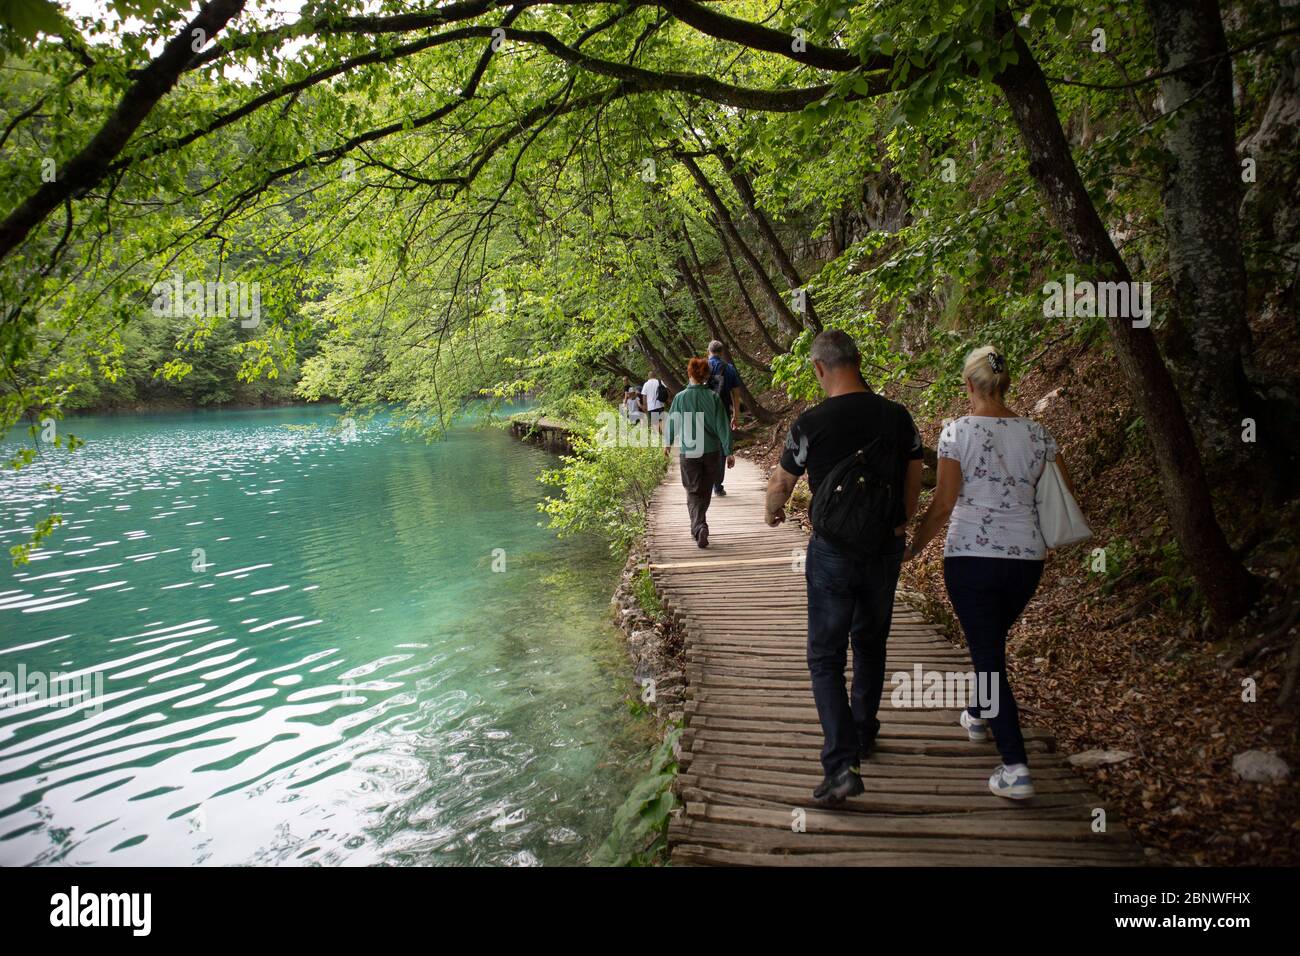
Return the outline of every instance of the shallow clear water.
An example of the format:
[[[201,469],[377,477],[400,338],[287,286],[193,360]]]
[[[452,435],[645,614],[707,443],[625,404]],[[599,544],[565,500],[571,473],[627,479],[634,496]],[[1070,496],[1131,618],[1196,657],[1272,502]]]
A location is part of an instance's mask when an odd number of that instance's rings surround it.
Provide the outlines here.
[[[540,524],[538,473],[555,461],[497,431],[459,425],[438,443],[405,440],[381,420],[339,432],[336,409],[292,409],[75,419],[61,425],[90,443],[72,455],[46,452],[39,466],[0,478],[0,546],[24,541],[45,481],[62,484],[64,524],[25,568],[0,567],[0,673],[80,672],[96,696],[68,706],[38,698],[8,699],[0,709],[0,864],[385,863],[561,864],[582,862],[604,837],[614,810],[645,765],[646,729],[629,716],[627,662],[607,610],[618,569],[599,540],[558,540]]]

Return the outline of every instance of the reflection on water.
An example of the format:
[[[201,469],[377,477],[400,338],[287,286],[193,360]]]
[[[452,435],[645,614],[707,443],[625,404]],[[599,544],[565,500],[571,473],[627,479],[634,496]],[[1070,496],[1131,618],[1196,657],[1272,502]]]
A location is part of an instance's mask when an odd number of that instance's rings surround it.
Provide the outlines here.
[[[342,863],[582,863],[606,833],[612,812],[643,765],[644,729],[627,715],[626,659],[606,613],[617,570],[600,541],[558,541],[539,524],[537,475],[552,460],[496,431],[459,426],[439,444],[405,441],[381,420],[339,432],[336,409],[298,409],[74,420],[64,425],[91,443],[71,456],[48,452],[39,466],[0,478],[0,546],[26,540],[49,480],[62,484],[65,524],[26,567],[0,570],[0,674],[66,672],[103,691],[88,704],[58,706],[48,694],[6,699],[0,709],[0,864]]]

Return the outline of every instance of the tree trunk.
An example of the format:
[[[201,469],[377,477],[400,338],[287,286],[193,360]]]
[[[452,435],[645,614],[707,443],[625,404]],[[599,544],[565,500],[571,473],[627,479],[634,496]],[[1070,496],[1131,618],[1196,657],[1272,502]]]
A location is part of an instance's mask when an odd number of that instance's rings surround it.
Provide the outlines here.
[[[1231,68],[1217,0],[1146,0],[1161,71],[1174,71],[1160,81],[1166,119],[1165,145],[1169,155],[1163,188],[1164,218],[1177,321],[1191,349],[1183,393],[1205,449],[1215,458],[1224,458],[1243,468],[1259,467],[1250,451],[1259,447],[1241,441],[1242,418],[1250,413],[1249,385],[1244,371],[1251,352],[1250,332],[1246,319],[1247,280],[1239,218],[1242,179],[1236,153]],[[1171,351],[1172,363],[1180,357]]]
[[[597,360],[597,364],[604,367],[608,371],[623,378],[626,386],[637,379],[637,375],[630,369],[615,355],[610,355]]]
[[[694,349],[671,320],[665,322],[668,328],[664,329],[654,322],[647,321],[644,327],[648,331],[653,331],[659,336],[663,344],[660,351],[667,362],[675,368],[684,366],[694,354]],[[674,342],[674,334],[678,340]]]
[[[770,373],[770,366],[751,355],[741,347],[739,341],[731,332],[714,298],[699,256],[687,232],[683,229],[683,238],[690,255],[690,261],[693,265],[696,281],[700,296],[712,317],[709,325],[714,337],[722,341],[729,351],[734,353],[750,366],[766,373]]]
[[[771,334],[758,309],[749,294],[742,275],[736,262],[730,241],[725,232],[717,222],[715,217],[711,217],[711,222],[719,238],[721,245],[739,294],[751,318],[752,323],[774,356],[780,354],[787,349],[780,345]]]
[[[690,271],[690,267],[684,256],[678,255],[677,267],[696,305],[697,309],[709,325],[712,333],[729,350],[723,328],[718,327],[708,308],[708,303],[704,301],[703,293]],[[775,419],[775,415],[754,397],[741,376],[738,388],[743,406],[760,422],[769,422]]]
[[[1237,619],[1250,607],[1258,584],[1233,553],[1216,518],[1204,469],[1183,407],[1150,328],[1136,328],[1128,317],[1111,315],[1107,320],[1117,358],[1150,438],[1172,529],[1213,616],[1221,623]],[[1090,280],[1130,282],[1130,273],[1095,209],[1072,158],[1047,81],[1008,13],[1001,12],[996,19],[999,32],[1013,31],[1018,60],[993,79],[1005,96],[1029,157],[1028,171],[1038,185],[1050,215]]]
[[[793,289],[803,289],[807,323],[814,331],[821,332],[822,326],[815,310],[812,295],[804,286],[804,282],[767,216],[760,208],[748,176],[736,164],[726,150],[720,148],[718,155],[724,169],[732,182],[751,221],[767,247],[778,269]]]
[[[719,327],[706,302],[703,297],[703,293],[690,271],[690,267],[684,256],[678,255],[677,266],[698,310],[708,324],[714,337],[723,342],[724,348],[730,351],[725,330]],[[738,389],[742,403],[758,421],[767,422],[774,420],[774,415],[751,394],[742,377]]]
[[[740,235],[728,210],[711,183],[690,155],[682,155],[683,162],[701,190],[728,236],[746,261],[773,308],[784,331],[791,336],[797,335],[804,323],[793,312],[790,305],[776,288],[762,264]]]
[[[684,386],[681,379],[675,373],[651,340],[648,334],[639,330],[634,336],[634,340],[648,360],[655,375],[673,392],[680,392]]]

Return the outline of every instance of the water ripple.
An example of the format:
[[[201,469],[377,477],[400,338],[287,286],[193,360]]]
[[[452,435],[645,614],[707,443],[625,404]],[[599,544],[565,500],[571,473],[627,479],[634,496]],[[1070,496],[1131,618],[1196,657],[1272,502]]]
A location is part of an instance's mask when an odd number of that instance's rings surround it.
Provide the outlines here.
[[[309,409],[96,419],[64,423],[91,443],[73,456],[45,453],[34,467],[0,481],[0,545],[22,542],[53,500],[48,483],[61,484],[64,526],[23,566],[0,575],[0,863],[133,864],[580,863],[598,843],[640,763],[647,740],[626,710],[622,650],[606,620],[608,592],[616,572],[599,541],[557,541],[537,525],[538,473],[550,461],[496,432],[460,427],[438,445],[404,441],[381,419],[364,424],[351,441],[333,427],[337,410]],[[496,548],[506,549],[509,573],[492,571]]]

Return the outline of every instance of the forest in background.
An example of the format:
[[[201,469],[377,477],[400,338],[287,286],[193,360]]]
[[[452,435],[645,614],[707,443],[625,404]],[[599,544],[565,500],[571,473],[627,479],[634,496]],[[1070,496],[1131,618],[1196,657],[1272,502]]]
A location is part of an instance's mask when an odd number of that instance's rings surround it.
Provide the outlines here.
[[[362,408],[393,402],[411,431],[436,435],[469,395],[536,396],[556,408],[582,408],[652,374],[680,389],[685,359],[721,338],[741,371],[754,451],[770,447],[799,403],[816,397],[806,351],[820,328],[843,327],[861,344],[871,385],[906,402],[920,422],[955,412],[961,355],[974,344],[996,343],[1036,404],[1071,408],[1066,456],[1084,461],[1084,502],[1097,509],[1113,579],[1087,583],[1104,596],[1135,588],[1157,598],[1126,623],[1165,615],[1147,630],[1191,656],[1211,652],[1257,672],[1272,701],[1294,705],[1300,694],[1295,516],[1300,354],[1295,283],[1300,255],[1300,18],[1277,0],[1054,3],[622,0],[462,0],[441,4],[306,2],[296,18],[233,0],[188,7],[156,0],[111,0],[109,18],[77,17],[48,0],[19,0],[6,15],[0,97],[0,350],[6,356],[0,422],[6,431],[120,394],[189,387],[195,397],[267,388]],[[646,476],[615,449],[595,450],[560,480],[566,525],[629,533],[611,496]],[[175,277],[258,289],[257,327],[194,307],[164,318],[150,309],[156,284]],[[1102,282],[1148,291],[1146,315],[1096,306]],[[1294,754],[1294,719],[1268,718],[1258,732]]]

